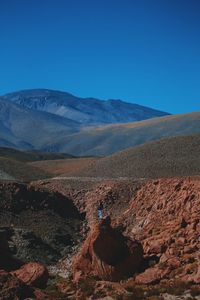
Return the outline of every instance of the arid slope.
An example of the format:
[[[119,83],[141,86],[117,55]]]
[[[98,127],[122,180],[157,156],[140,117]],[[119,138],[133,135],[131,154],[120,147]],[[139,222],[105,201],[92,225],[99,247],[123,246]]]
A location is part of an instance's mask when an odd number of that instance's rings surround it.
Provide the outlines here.
[[[85,128],[69,136],[67,135],[61,137],[57,137],[54,144],[51,143],[51,146],[59,151],[81,156],[86,155],[94,155],[103,156],[110,155],[118,151],[124,150],[128,148],[143,144],[149,141],[158,140],[162,138],[176,136],[183,136],[195,134],[200,134],[200,112],[195,112],[195,113],[176,115],[151,119],[143,121],[124,124],[119,124],[95,127]],[[46,145],[46,149],[48,149],[48,145]]]
[[[34,180],[49,178],[51,175],[47,172],[39,169],[33,166],[30,166],[23,162],[22,162],[12,159],[1,157],[0,158],[0,180],[14,180],[19,181],[26,182]]]
[[[53,175],[56,175],[69,176],[75,172],[79,173],[80,172],[86,168],[92,163],[96,162],[99,158],[88,157],[90,158],[71,158],[65,159],[38,161],[28,163],[28,165],[35,167],[49,173]]]
[[[106,178],[117,178],[121,177],[134,178],[157,178],[162,177],[185,176],[196,175],[200,174],[200,135],[195,135],[191,136],[175,137],[162,139],[158,141],[151,142],[119,152],[111,156],[106,157],[95,162],[82,172],[81,176],[99,177]],[[80,177],[80,174],[76,175]]]

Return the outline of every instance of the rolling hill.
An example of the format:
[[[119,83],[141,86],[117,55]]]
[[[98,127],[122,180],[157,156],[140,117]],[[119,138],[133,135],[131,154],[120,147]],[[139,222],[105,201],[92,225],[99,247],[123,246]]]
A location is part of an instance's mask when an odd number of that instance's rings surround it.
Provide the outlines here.
[[[87,167],[84,171],[77,173],[78,176],[109,178],[117,178],[121,177],[136,178],[155,178],[164,177],[183,176],[200,175],[200,135],[193,135],[191,136],[185,136],[165,138],[161,139],[158,141],[149,142],[142,145],[125,150],[99,160]]]
[[[1,147],[0,150],[0,180],[7,180],[28,181],[37,180],[51,177],[54,173],[49,172],[47,168],[38,168],[37,165],[39,163],[45,163],[46,161],[50,163],[50,166],[54,161],[59,159],[61,165],[68,160],[72,159],[77,160],[72,156],[67,154],[57,153],[47,153],[36,151],[20,151],[15,149],[9,148],[5,148]],[[29,162],[36,162],[36,167]]]
[[[53,148],[56,153],[56,151],[69,153],[75,155],[82,155],[80,156],[89,155],[106,156],[125,149],[145,143],[149,141],[158,140],[165,137],[187,135],[196,134],[200,133],[200,112],[195,112],[193,113],[169,116],[124,124],[118,124],[88,128],[82,128],[80,131],[69,136],[67,135],[58,138],[52,143],[46,144],[43,150],[48,151]]]
[[[78,98],[70,94],[61,92],[46,90],[30,90],[10,94],[0,99],[0,147],[7,147],[28,150],[38,150],[44,152],[66,153],[76,156],[105,156],[151,141],[158,140],[165,137],[189,135],[200,133],[200,112],[177,115],[169,115],[155,118],[156,115],[162,115],[166,113],[152,111],[150,108],[137,107],[137,105],[115,100],[106,101],[102,101],[95,99],[86,99]],[[142,118],[146,118],[147,120],[126,123],[130,120],[134,120]],[[79,114],[80,112],[84,114],[83,119]],[[95,127],[94,124],[102,124]],[[105,124],[110,122],[115,124]],[[155,116],[151,119],[147,119],[153,116]]]
[[[13,159],[24,162],[41,161],[51,160],[51,161],[60,159],[61,161],[64,159],[74,158],[74,156],[62,153],[51,153],[38,151],[34,150],[30,151],[21,151],[16,149],[4,147],[0,147],[0,157],[8,158]]]
[[[55,176],[60,175],[69,176],[75,172],[79,173],[80,172],[86,168],[92,163],[98,160],[100,158],[90,157],[84,157],[80,158],[73,158],[49,160],[44,160],[31,162],[27,163],[31,166],[37,167],[38,168]]]
[[[30,182],[28,181],[43,179],[51,177],[51,175],[46,171],[44,171],[33,166],[28,165],[24,162],[18,161],[17,160],[8,158],[0,157],[0,180],[11,180],[25,182]]]

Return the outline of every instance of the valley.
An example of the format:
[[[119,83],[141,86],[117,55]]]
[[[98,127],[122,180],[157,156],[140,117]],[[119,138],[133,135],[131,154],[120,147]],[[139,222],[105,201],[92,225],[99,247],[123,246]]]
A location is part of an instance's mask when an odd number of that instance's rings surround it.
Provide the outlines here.
[[[200,300],[200,33],[200,0],[130,0],[126,1],[106,0],[97,1],[37,0],[0,1],[0,29],[1,35],[0,76],[1,80],[0,89],[0,300]]]
[[[0,98],[0,253],[0,300],[51,299],[91,300],[95,299],[114,300],[176,300],[185,299],[196,300],[200,299],[200,209],[200,113],[196,112],[188,114],[172,115],[116,100],[109,100],[101,103],[96,99],[82,99],[66,93],[44,90],[33,90],[14,93]],[[100,206],[103,219],[98,218]],[[123,110],[123,118],[118,118]]]
[[[51,179],[35,181],[25,184],[4,182],[0,186],[1,209],[0,222],[1,232],[5,233],[11,253],[13,259],[27,264],[33,261],[47,266],[51,278],[57,277],[58,282],[48,284],[52,291],[43,289],[46,299],[65,299],[71,295],[72,299],[89,299],[95,295],[123,299],[128,294],[135,298],[135,291],[140,291],[137,299],[151,299],[152,295],[166,299],[170,296],[174,299],[179,295],[198,293],[199,276],[199,222],[200,180],[199,176],[191,176],[187,177],[176,177],[157,179],[118,180],[90,181],[82,182],[78,180]],[[89,273],[78,275],[74,275],[80,284],[74,286],[70,273],[75,270],[74,259],[79,255],[78,269],[87,262],[83,261],[84,257],[81,253],[85,247],[83,243],[90,239],[90,235],[96,234],[96,240],[104,233],[104,243],[117,243],[110,247],[111,255],[115,255],[115,249],[120,241],[115,234],[115,230],[119,230],[124,237],[141,244],[143,251],[143,261],[135,273],[131,275],[124,273],[125,279],[119,282],[113,282],[114,277],[108,280],[103,269],[96,269],[96,262]],[[108,227],[107,231],[101,233],[101,224],[97,216],[97,203],[102,200],[105,221],[108,215],[112,222]],[[91,259],[99,259],[102,265],[106,260],[101,252],[98,255],[94,252]],[[91,245],[93,251],[103,251],[100,243],[98,247]],[[14,267],[10,264],[3,267],[8,271]],[[113,226],[113,237],[109,241],[111,232],[109,226]],[[121,272],[117,269],[115,276]],[[116,266],[120,257],[116,258]],[[116,242],[111,242],[115,236]],[[91,281],[93,286],[88,287]],[[110,268],[108,263],[106,268]]]

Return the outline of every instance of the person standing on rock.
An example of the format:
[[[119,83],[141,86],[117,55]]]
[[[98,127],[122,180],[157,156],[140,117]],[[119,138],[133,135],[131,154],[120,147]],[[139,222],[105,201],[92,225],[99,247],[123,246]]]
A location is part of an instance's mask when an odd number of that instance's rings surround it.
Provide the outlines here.
[[[98,204],[97,209],[98,213],[98,217],[101,221],[103,218],[103,205],[102,201],[99,201]]]

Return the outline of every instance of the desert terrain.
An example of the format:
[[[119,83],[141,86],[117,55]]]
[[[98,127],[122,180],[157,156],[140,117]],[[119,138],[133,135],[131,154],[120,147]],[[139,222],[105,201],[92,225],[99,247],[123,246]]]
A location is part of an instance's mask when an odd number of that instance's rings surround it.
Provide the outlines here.
[[[14,157],[10,154],[4,159],[24,166],[19,170],[31,175],[24,180],[18,176],[18,183],[10,169],[6,169],[10,177],[4,179],[0,185],[0,246],[4,259],[0,263],[4,273],[0,273],[1,299],[12,299],[13,285],[15,286],[15,295],[20,294],[19,299],[25,299],[24,294],[38,299],[159,299],[199,299],[200,291],[199,229],[200,223],[200,183],[198,158],[199,136],[190,136],[165,139],[121,152],[106,158],[63,158],[48,160],[22,159],[23,152]],[[98,221],[97,207],[100,200],[103,205],[104,220]],[[32,272],[37,275],[37,281],[31,280]],[[149,162],[145,154],[151,149]],[[38,172],[33,180],[33,168]],[[149,166],[149,173],[144,166]],[[152,159],[158,160],[155,165]],[[138,170],[138,165],[143,172]],[[124,164],[125,159],[128,163]]]

